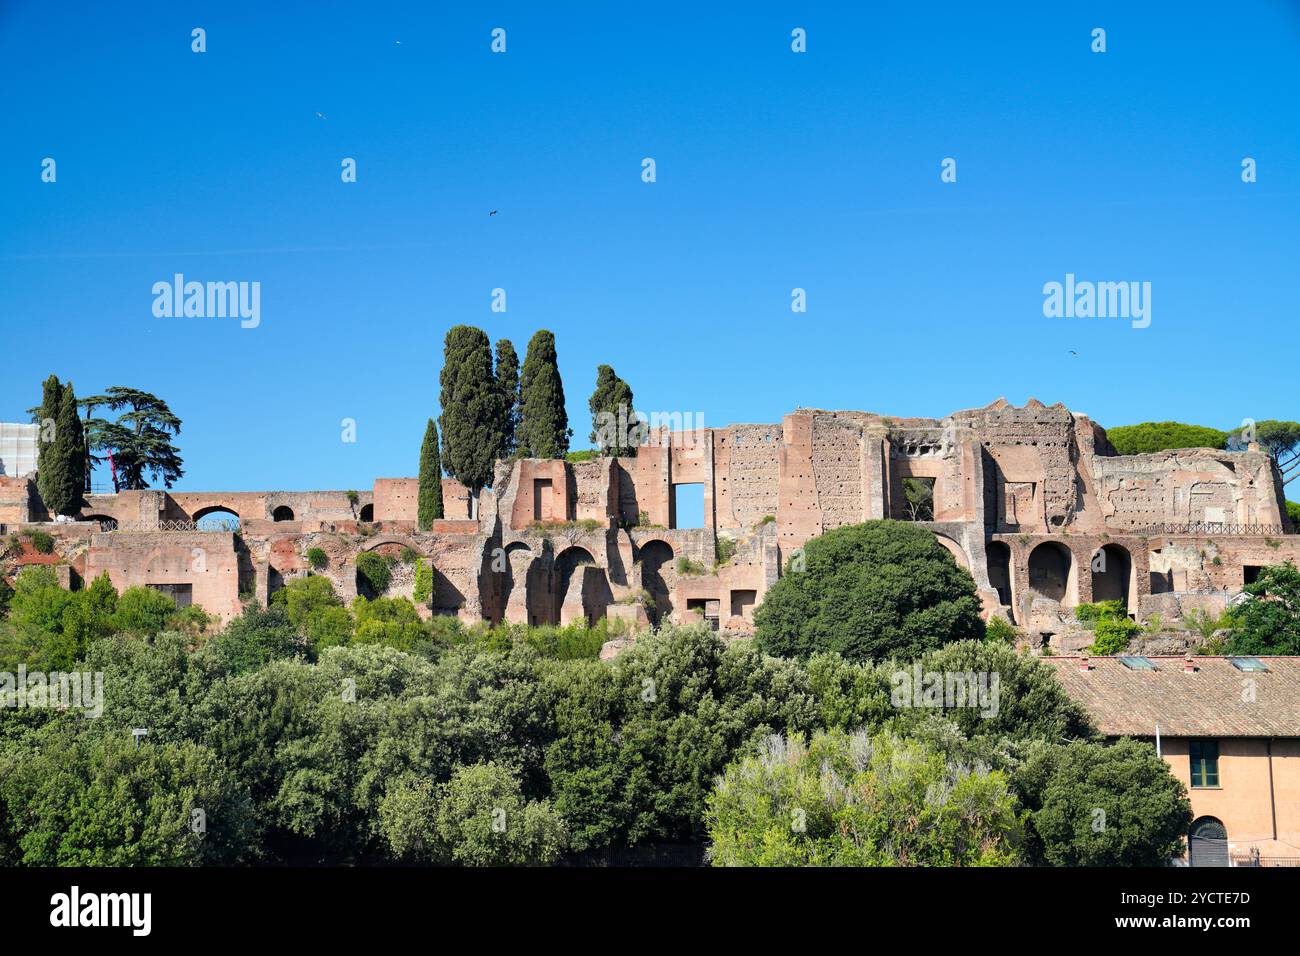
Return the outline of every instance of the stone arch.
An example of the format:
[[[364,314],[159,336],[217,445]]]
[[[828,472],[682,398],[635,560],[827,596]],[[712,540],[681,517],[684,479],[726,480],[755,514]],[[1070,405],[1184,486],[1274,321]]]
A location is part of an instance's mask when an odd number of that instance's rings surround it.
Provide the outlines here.
[[[102,529],[106,527],[116,527],[118,524],[118,520],[115,516],[102,512],[97,512],[92,514],[83,515],[80,520],[87,522],[95,522],[99,523]]]
[[[1073,606],[1077,601],[1075,562],[1072,552],[1062,543],[1055,541],[1045,541],[1036,546],[1029,555],[1028,565],[1030,590],[1033,596],[1055,601],[1064,606]]]
[[[358,515],[358,520],[367,523],[373,523],[374,519],[374,507],[372,503],[368,503],[360,507]]]
[[[653,607],[646,609],[652,625],[671,619],[673,609],[672,598],[672,588],[676,578],[674,562],[675,552],[671,544],[661,539],[654,539],[643,543],[638,550],[642,584],[653,603]]]
[[[205,518],[212,517],[216,520],[229,520],[216,517],[227,515],[234,518],[234,524],[238,527],[242,527],[242,515],[232,506],[222,503],[214,503],[194,510],[191,514],[191,519],[196,525]]]
[[[498,556],[496,547],[487,549],[485,560],[498,599],[501,616],[510,623],[529,623],[527,596],[527,579],[529,570],[535,558],[529,545],[521,540],[507,544]],[[504,558],[503,567],[496,565],[500,556]]]
[[[296,519],[292,508],[286,505],[280,505],[273,510],[272,515],[272,520],[276,522],[287,521],[292,521]]]
[[[1128,550],[1119,544],[1109,543],[1095,551],[1091,558],[1092,599],[1095,602],[1117,600],[1121,602],[1126,613],[1136,608],[1136,585],[1134,563]]]
[[[970,570],[970,562],[962,545],[953,539],[947,536],[936,532],[935,536],[939,544],[952,554],[958,566],[968,571]]]
[[[1194,820],[1188,832],[1188,843],[1189,865],[1193,867],[1225,867],[1229,865],[1228,838],[1226,827],[1217,817],[1204,816]]]
[[[990,541],[986,546],[986,559],[990,586],[998,593],[999,601],[1002,606],[1014,607],[1011,567],[1011,549],[1004,541]]]
[[[366,542],[359,551],[373,551],[390,544],[402,547],[410,547],[423,557],[424,555],[422,548],[414,540],[402,535],[376,535],[373,540]]]

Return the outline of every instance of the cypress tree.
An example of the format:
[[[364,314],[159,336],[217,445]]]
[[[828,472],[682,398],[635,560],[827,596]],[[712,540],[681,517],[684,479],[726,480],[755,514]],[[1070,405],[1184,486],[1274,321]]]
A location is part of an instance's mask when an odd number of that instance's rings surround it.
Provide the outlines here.
[[[500,395],[494,375],[492,350],[486,334],[478,328],[460,325],[449,330],[445,340],[443,368],[440,375],[442,465],[467,488],[476,503],[479,492],[491,482],[494,462],[501,445],[502,420]]]
[[[511,342],[507,339],[501,339],[496,344],[496,379],[503,411],[502,428],[502,441],[498,457],[504,459],[511,458],[517,447],[517,438],[520,410],[519,364],[517,354]]]
[[[420,455],[418,505],[418,529],[425,531],[430,530],[434,520],[443,518],[444,514],[441,481],[442,471],[437,428],[432,419],[428,419]]]
[[[605,456],[628,457],[635,455],[637,441],[635,436],[640,431],[633,407],[633,394],[630,385],[619,377],[611,366],[601,364],[598,368],[596,387],[589,401],[593,425],[589,439]],[[601,416],[609,416],[603,422]]]
[[[41,407],[36,410],[38,430],[37,488],[42,500],[48,502],[53,492],[50,483],[50,479],[56,470],[54,446],[57,437],[59,412],[63,390],[57,376],[51,374],[43,384]]]
[[[563,387],[559,371],[554,336],[549,330],[539,330],[530,340],[523,365],[521,380],[521,418],[519,444],[521,456],[539,458],[560,458],[567,453],[572,432],[568,426]]]
[[[84,436],[72,383],[66,383],[60,401],[54,443],[45,458],[49,460],[48,495],[42,495],[47,508],[51,513],[70,516],[78,513],[83,502],[84,468]]]

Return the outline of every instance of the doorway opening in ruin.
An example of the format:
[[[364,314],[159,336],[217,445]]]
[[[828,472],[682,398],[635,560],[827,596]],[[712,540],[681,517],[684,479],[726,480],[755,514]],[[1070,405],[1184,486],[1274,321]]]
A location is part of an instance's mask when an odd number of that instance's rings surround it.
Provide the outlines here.
[[[730,598],[731,604],[731,616],[743,619],[748,622],[752,622],[757,593],[756,590],[748,589],[742,590],[731,590]]]
[[[169,597],[178,609],[183,609],[191,606],[193,585],[189,583],[179,584],[166,584],[152,583],[147,586]]]
[[[1258,579],[1261,570],[1261,566],[1243,565],[1243,584],[1247,585],[1255,583]]]
[[[987,545],[986,552],[989,579],[991,587],[997,592],[1000,604],[1008,607],[1012,606],[1011,555],[1009,546],[1003,542],[993,541]]]
[[[289,507],[283,505],[275,508],[272,514],[272,518],[274,522],[293,521],[295,516],[293,510]]]
[[[671,596],[671,577],[674,572],[674,552],[669,544],[659,539],[643,544],[640,549],[639,557],[642,573],[642,585],[654,606],[647,608],[647,614],[652,624],[656,625],[671,618],[673,607]]]
[[[1094,554],[1092,560],[1093,602],[1112,601],[1120,601],[1126,614],[1136,603],[1136,597],[1132,592],[1132,562],[1129,552],[1118,544],[1106,544]]]
[[[372,523],[374,519],[373,514],[373,504],[366,504],[359,510],[358,521],[366,523]]]
[[[577,617],[571,612],[579,608],[590,624],[592,612],[583,590],[585,575],[578,570],[589,565],[595,565],[595,560],[591,553],[583,547],[569,547],[559,555],[555,562],[554,618],[551,623],[564,625],[565,605],[571,606],[570,617]]]
[[[904,476],[902,480],[903,501],[901,518],[910,521],[934,521],[934,498],[935,478]]]
[[[704,622],[714,631],[719,630],[719,599],[704,599],[687,599],[687,615],[698,615],[698,619]]]
[[[194,514],[195,527],[201,530],[210,531],[232,531],[239,530],[241,525],[239,514],[220,506],[202,509]]]
[[[1072,555],[1068,548],[1057,542],[1043,542],[1031,552],[1029,560],[1029,585],[1035,595],[1069,606],[1074,605],[1074,564]]]
[[[671,485],[671,494],[670,527],[676,529],[701,529],[705,527],[704,501],[704,485],[700,483],[682,483]]]

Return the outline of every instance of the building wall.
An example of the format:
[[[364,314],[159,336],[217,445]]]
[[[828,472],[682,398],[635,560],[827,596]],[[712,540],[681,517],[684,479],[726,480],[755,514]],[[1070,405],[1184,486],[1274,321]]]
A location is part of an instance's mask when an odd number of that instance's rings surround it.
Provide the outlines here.
[[[1267,740],[1258,738],[1219,738],[1219,787],[1212,789],[1190,787],[1189,739],[1164,737],[1160,748],[1173,773],[1188,789],[1194,818],[1209,816],[1217,818],[1226,827],[1230,851],[1239,851],[1258,846],[1262,855],[1300,857],[1300,740],[1293,738]],[[1270,745],[1272,754],[1270,783]]]

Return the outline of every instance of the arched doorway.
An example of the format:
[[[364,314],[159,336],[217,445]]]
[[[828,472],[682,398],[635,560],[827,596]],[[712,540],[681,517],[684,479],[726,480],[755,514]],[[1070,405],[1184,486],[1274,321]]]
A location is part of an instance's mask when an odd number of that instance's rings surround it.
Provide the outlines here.
[[[373,522],[374,518],[373,504],[367,504],[362,506],[359,512],[358,519],[359,521],[369,523]]]
[[[1029,559],[1029,585],[1034,595],[1069,606],[1074,604],[1074,559],[1068,548],[1058,542],[1050,541],[1038,545],[1031,553]]]
[[[1193,822],[1189,830],[1189,865],[1193,867],[1225,867],[1229,865],[1228,843],[1226,829],[1219,819],[1207,816],[1199,818]]]
[[[295,516],[293,511],[289,506],[282,505],[275,508],[272,513],[272,518],[274,522],[293,521]]]
[[[641,545],[639,559],[642,569],[642,585],[653,603],[653,607],[647,607],[647,614],[652,624],[657,625],[663,621],[670,620],[673,609],[671,595],[674,555],[672,547],[662,540],[654,540]]]
[[[1105,545],[1093,554],[1091,566],[1093,598],[1093,602],[1112,601],[1120,601],[1126,613],[1131,608],[1131,592],[1132,562],[1129,552],[1121,546],[1113,543]]]

